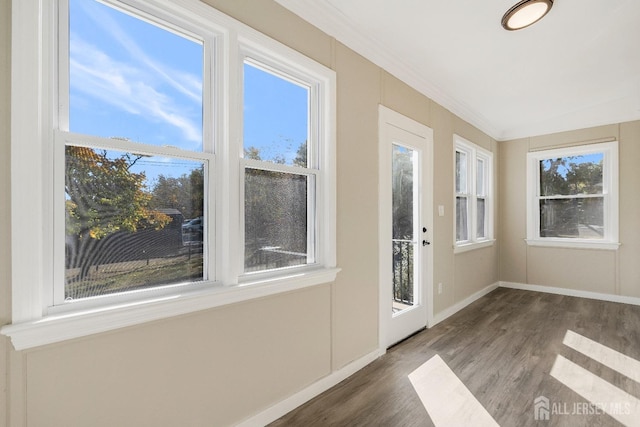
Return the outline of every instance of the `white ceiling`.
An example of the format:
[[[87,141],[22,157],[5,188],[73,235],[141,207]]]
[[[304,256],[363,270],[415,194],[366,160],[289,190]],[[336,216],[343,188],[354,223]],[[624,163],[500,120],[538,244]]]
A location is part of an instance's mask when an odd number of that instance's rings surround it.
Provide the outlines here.
[[[498,140],[504,140],[640,119],[640,0],[556,0],[552,9],[544,19],[530,27],[514,32],[505,31],[500,24],[503,13],[518,0],[275,0],[282,5],[412,86],[446,108]]]

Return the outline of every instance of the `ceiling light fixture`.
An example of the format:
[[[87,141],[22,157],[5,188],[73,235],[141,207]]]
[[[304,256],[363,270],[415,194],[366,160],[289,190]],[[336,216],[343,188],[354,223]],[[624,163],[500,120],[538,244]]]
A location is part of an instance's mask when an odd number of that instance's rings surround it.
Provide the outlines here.
[[[504,15],[502,19],[502,27],[509,31],[518,30],[530,26],[544,17],[549,11],[553,5],[553,0],[522,0],[509,9]]]

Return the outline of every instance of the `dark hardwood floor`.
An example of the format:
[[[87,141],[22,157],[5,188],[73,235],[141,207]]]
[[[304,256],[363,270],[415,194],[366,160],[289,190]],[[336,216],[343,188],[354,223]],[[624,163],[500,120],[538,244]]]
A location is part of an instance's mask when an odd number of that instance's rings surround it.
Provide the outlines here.
[[[500,426],[618,426],[622,424],[593,405],[571,388],[550,375],[557,357],[561,356],[601,378],[635,398],[640,400],[640,383],[563,343],[567,331],[572,331],[636,360],[640,360],[640,307],[573,297],[499,288],[433,328],[421,332],[391,349],[382,357],[341,383],[271,424],[275,426],[430,426],[434,425],[408,378],[409,374],[436,354],[440,356]],[[544,396],[550,400],[550,420],[534,420],[534,398]],[[625,425],[640,425],[640,411],[636,417]],[[630,410],[626,404],[619,409]]]

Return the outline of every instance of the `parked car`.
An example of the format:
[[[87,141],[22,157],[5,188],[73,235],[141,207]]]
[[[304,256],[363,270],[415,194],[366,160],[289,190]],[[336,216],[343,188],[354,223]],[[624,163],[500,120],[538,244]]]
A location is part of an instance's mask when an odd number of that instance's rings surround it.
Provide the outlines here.
[[[203,217],[198,217],[193,219],[189,220],[182,225],[183,231],[184,232],[198,232],[202,233],[203,231]]]

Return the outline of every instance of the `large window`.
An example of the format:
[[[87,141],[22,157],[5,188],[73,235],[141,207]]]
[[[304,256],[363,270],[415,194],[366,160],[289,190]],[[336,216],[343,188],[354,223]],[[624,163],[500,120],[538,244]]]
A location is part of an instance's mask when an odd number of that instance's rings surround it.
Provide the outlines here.
[[[13,198],[12,208],[20,239],[13,240],[13,320],[21,325],[4,328],[18,349],[31,346],[335,280],[335,72],[219,12],[198,0],[54,0],[45,2],[23,2],[13,12],[12,38],[19,46],[12,50],[12,66],[21,79],[13,78],[12,131],[12,194],[30,194],[30,198]]]
[[[294,76],[282,65],[274,68],[247,56],[243,65],[244,89],[244,132],[243,136],[244,196],[244,272],[249,273],[262,272],[315,263],[316,193],[319,169],[317,161],[317,136],[311,133],[311,128],[316,128],[316,115],[311,115],[310,107],[317,96],[313,83]]]
[[[64,203],[64,236],[54,236],[56,248],[64,241],[64,279],[54,281],[53,306],[86,298],[176,284],[200,282],[214,276],[214,271],[204,268],[208,242],[208,227],[209,177],[213,164],[211,132],[204,138],[204,128],[211,128],[211,118],[203,113],[211,99],[209,90],[213,69],[204,70],[205,52],[209,52],[212,38],[203,29],[187,27],[184,23],[168,21],[136,9],[123,9],[92,0],[68,0],[68,11],[61,7],[59,18],[62,42],[58,45],[59,96],[55,144],[54,150],[64,152],[64,183],[57,183],[54,193],[57,205]],[[202,221],[197,230],[189,226],[189,221]]]
[[[617,143],[612,142],[577,147],[533,152],[528,155],[529,206],[528,225],[528,241],[532,244],[567,245],[574,246],[617,247]]]
[[[492,153],[454,134],[455,156],[455,242],[457,250],[469,249],[491,243],[493,238],[492,228],[493,224],[492,215]]]

